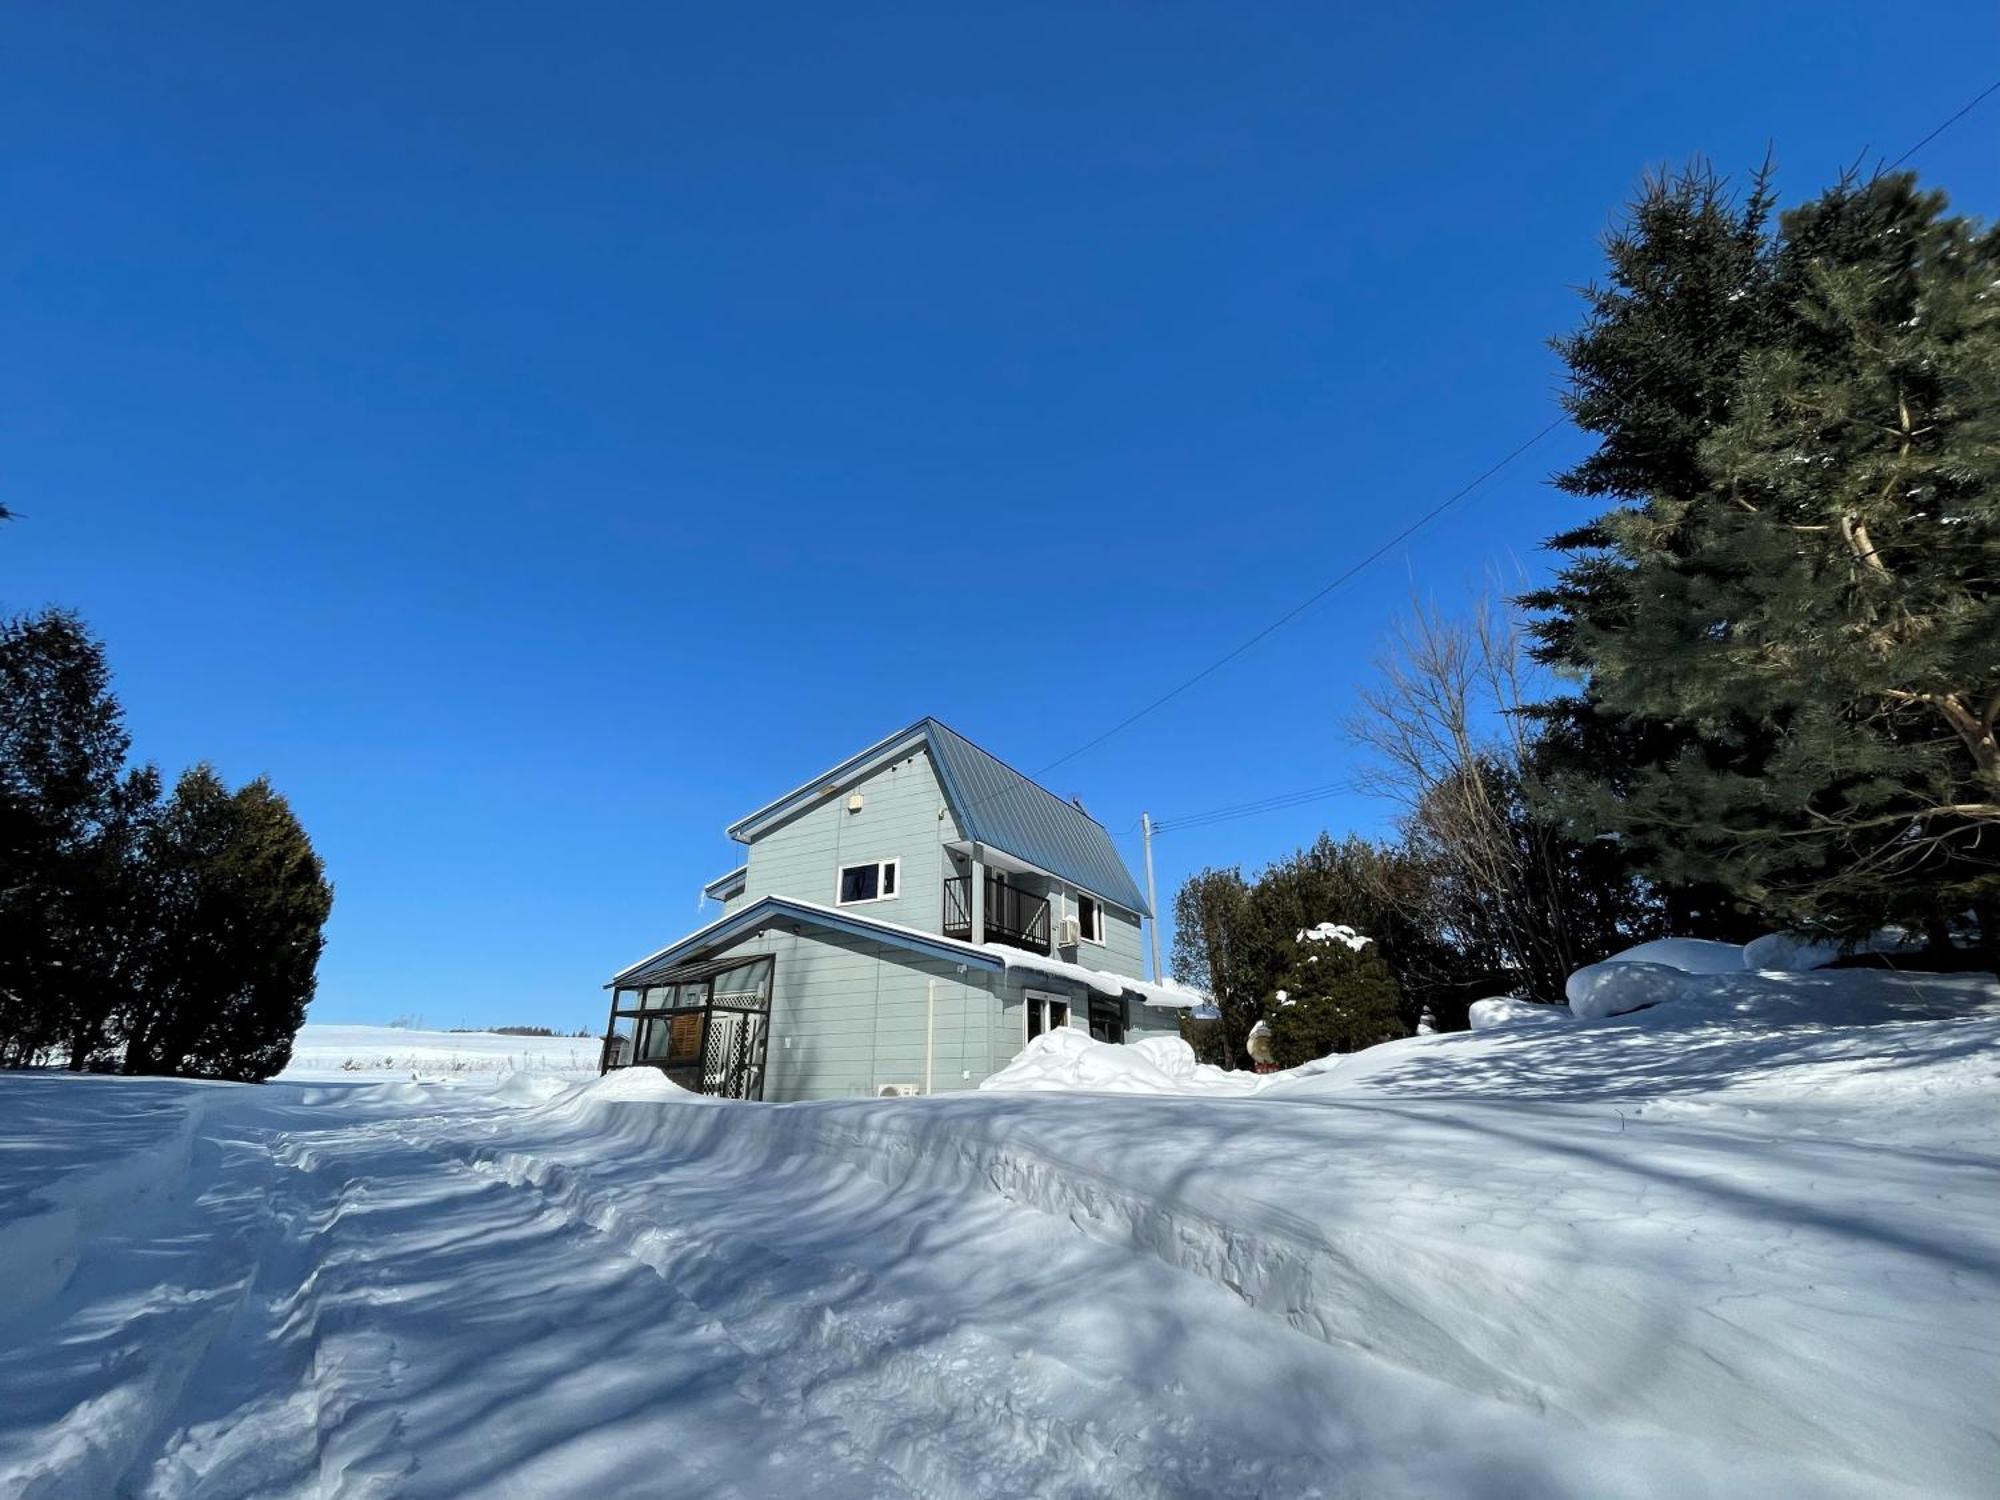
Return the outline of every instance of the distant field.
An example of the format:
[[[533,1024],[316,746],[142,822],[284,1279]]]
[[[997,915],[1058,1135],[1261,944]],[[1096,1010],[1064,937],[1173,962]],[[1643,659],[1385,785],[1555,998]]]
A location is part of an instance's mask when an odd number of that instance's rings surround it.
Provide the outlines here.
[[[377,1077],[453,1074],[495,1074],[510,1071],[536,1071],[583,1078],[596,1076],[599,1053],[598,1043],[592,1038],[515,1036],[486,1032],[444,1032],[382,1026],[307,1023],[298,1033],[291,1061],[279,1077],[286,1080],[343,1079],[365,1074]]]

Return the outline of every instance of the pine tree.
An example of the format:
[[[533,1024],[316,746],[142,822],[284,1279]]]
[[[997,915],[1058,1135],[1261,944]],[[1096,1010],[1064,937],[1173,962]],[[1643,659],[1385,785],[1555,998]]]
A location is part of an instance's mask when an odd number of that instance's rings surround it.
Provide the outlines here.
[[[1591,620],[1576,635],[1608,711],[1688,725],[1702,745],[1765,747],[1750,760],[1685,751],[1639,773],[1617,815],[1655,842],[1667,873],[1716,880],[1778,916],[1854,934],[1890,919],[1925,923],[1975,904],[2000,917],[2000,317],[2000,234],[1946,214],[1945,198],[1903,175],[1842,185],[1785,217],[1771,285],[1781,318],[1766,341],[1746,353],[1726,417],[1699,446],[1697,474],[1612,519],[1608,528],[1626,568],[1629,618],[1616,628]]]
[[[1653,175],[1605,243],[1607,279],[1586,289],[1584,326],[1553,343],[1570,371],[1564,405],[1579,428],[1600,439],[1595,452],[1555,478],[1556,487],[1572,495],[1616,502],[1613,509],[1549,539],[1547,545],[1568,558],[1551,584],[1517,601],[1540,615],[1529,627],[1536,659],[1576,680],[1578,689],[1532,709],[1544,726],[1543,767],[1552,780],[1587,787],[1555,808],[1586,841],[1620,824],[1604,810],[1619,803],[1643,771],[1692,755],[1754,777],[1771,748],[1771,736],[1742,731],[1723,739],[1706,739],[1688,723],[1610,706],[1600,691],[1596,641],[1629,627],[1636,604],[1631,566],[1618,544],[1619,518],[1657,494],[1685,493],[1701,481],[1701,445],[1728,416],[1748,351],[1768,341],[1779,318],[1770,230],[1775,205],[1766,164],[1741,197],[1705,162],[1678,173]],[[1626,858],[1649,869],[1667,928],[1678,934],[1744,941],[1763,925],[1726,885],[1661,861],[1674,842],[1627,827]]]
[[[126,1072],[263,1080],[283,1067],[311,996],[333,894],[310,842],[285,800],[260,778],[231,793],[212,769],[202,765],[184,774],[147,841],[145,862],[158,899],[142,984],[125,1016]]]
[[[1571,411],[1603,444],[1562,486],[1622,502],[1593,523],[1554,540],[1573,558],[1552,587],[1535,595],[1539,654],[1580,678],[1581,692],[1543,711],[1566,726],[1572,753],[1568,814],[1581,831],[1617,829],[1640,853],[1669,903],[1689,894],[1713,916],[1727,902],[1777,920],[1855,933],[1892,918],[1939,928],[1952,913],[1980,905],[1993,936],[1995,811],[2000,781],[1992,731],[2000,700],[1995,601],[1995,240],[1904,176],[1841,185],[1773,225],[1762,181],[1740,206],[1705,171],[1653,184],[1609,249],[1614,274],[1578,335],[1558,345],[1572,365]]]

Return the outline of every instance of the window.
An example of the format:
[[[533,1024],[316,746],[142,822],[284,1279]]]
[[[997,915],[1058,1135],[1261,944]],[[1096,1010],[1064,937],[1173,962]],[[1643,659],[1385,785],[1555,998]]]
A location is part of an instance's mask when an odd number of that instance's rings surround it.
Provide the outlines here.
[[[1068,1000],[1057,996],[1031,991],[1026,994],[1026,1038],[1029,1042],[1046,1032],[1065,1029],[1069,1024],[1070,1004]]]
[[[1079,894],[1077,898],[1078,917],[1081,936],[1084,941],[1100,945],[1104,942],[1103,910],[1093,897]]]
[[[840,905],[857,904],[894,898],[898,894],[900,860],[891,860],[843,866],[839,874],[837,901]]]
[[[1122,997],[1117,999],[1094,997],[1090,1000],[1088,1014],[1090,1035],[1097,1041],[1116,1044],[1125,1041],[1126,1026],[1125,1003]]]

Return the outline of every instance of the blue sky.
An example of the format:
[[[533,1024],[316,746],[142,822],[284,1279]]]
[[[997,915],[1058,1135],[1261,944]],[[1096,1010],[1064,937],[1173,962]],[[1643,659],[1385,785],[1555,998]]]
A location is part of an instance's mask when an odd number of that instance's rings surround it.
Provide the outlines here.
[[[300,811],[338,887],[314,1019],[594,1024],[607,972],[694,925],[699,883],[735,863],[725,823],[885,732],[933,712],[1022,768],[1037,769],[1112,725],[1303,598],[1548,420],[1560,375],[1544,341],[1574,323],[1602,230],[1646,167],[1705,153],[1735,172],[1775,149],[1786,195],[1806,195],[1850,161],[1898,154],[1992,78],[2000,18],[1989,4],[1930,4],[1900,18],[1890,66],[1876,5],[1626,6],[132,6],[13,6],[0,33],[0,499],[27,517],[0,535],[0,603],[74,605],[108,641],[139,753],[172,769],[207,758],[235,781],[266,772]],[[1576,513],[1542,481],[1578,447],[1566,429],[1440,524],[1186,695],[1050,775],[1113,829],[1340,780],[1355,762],[1342,730],[1386,622],[1414,593],[1454,600],[1489,572],[1541,569],[1537,541]],[[1339,799],[1160,838],[1161,895],[1202,864],[1261,864],[1327,828],[1379,830],[1380,808]],[[1995,211],[1994,101],[1917,161],[1970,212]]]

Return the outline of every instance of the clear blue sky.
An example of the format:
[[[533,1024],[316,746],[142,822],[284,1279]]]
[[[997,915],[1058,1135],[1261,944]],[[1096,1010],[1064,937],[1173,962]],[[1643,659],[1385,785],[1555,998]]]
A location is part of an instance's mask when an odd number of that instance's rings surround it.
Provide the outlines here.
[[[1645,167],[1705,153],[1735,171],[1776,149],[1787,196],[1807,194],[1852,160],[1898,154],[2000,71],[2000,23],[1991,4],[1879,5],[1205,6],[95,5],[10,6],[0,51],[0,498],[27,517],[0,535],[0,602],[76,606],[109,642],[139,753],[172,769],[206,757],[236,781],[267,772],[302,814],[338,886],[315,1019],[589,1023],[609,971],[694,925],[698,884],[736,863],[726,822],[870,740],[929,711],[1030,770],[1098,733],[1316,588],[1549,419],[1559,373],[1543,341],[1574,323],[1602,229]],[[1575,514],[1542,480],[1577,447],[1566,430],[1439,526],[1167,708],[1050,776],[1114,829],[1340,779],[1353,762],[1341,730],[1386,620],[1413,591],[1455,598],[1493,567],[1538,569],[1537,540]],[[1160,839],[1162,895],[1202,863],[1259,864],[1328,828],[1378,829],[1379,808],[1337,800]],[[1919,159],[1971,211],[1994,212],[2000,112],[1991,101]]]

